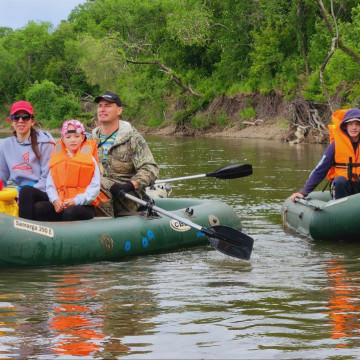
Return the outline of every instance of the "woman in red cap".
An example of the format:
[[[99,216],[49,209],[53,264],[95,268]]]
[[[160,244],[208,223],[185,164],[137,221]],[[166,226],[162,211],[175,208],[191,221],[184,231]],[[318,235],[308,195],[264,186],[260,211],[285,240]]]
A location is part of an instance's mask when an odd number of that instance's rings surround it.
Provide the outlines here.
[[[0,144],[0,179],[5,187],[9,179],[19,187],[19,216],[24,218],[33,219],[33,203],[42,200],[49,200],[45,191],[46,185],[46,181],[49,171],[49,162],[56,142],[48,132],[40,130],[34,128],[35,121],[33,108],[29,102],[21,100],[12,104],[10,112],[10,120],[14,129],[13,135],[3,140]]]

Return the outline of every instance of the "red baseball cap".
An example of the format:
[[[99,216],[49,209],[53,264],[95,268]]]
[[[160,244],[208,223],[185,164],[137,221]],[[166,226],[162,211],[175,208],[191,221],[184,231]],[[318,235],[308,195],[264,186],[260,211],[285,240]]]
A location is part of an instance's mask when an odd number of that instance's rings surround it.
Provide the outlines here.
[[[33,108],[31,104],[29,102],[21,100],[12,104],[10,114],[12,115],[19,111],[25,111],[29,114],[33,116],[34,114]]]

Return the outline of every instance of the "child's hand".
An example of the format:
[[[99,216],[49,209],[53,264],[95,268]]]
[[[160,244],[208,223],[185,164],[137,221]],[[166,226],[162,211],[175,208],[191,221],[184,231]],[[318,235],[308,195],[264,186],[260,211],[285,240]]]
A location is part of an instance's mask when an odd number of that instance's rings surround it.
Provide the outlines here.
[[[56,212],[59,213],[63,211],[64,209],[64,205],[61,201],[61,200],[58,199],[54,201],[53,204]]]
[[[70,206],[75,206],[75,202],[74,198],[70,198],[72,199],[65,199],[64,204],[64,208],[68,208]]]

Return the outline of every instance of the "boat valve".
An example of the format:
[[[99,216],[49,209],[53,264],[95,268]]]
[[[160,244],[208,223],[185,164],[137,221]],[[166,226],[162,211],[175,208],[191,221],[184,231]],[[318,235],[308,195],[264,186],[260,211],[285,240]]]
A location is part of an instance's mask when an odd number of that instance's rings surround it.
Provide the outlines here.
[[[186,213],[190,216],[193,216],[194,210],[195,209],[186,208],[185,213]]]

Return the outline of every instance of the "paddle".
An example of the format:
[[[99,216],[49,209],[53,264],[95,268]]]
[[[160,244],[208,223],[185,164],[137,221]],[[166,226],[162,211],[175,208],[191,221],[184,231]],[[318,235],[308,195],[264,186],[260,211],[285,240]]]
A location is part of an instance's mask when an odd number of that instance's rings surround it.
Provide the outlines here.
[[[119,193],[120,196],[124,196],[129,199],[149,209],[152,209],[159,213],[176,220],[201,232],[207,236],[209,241],[214,248],[223,253],[229,256],[235,257],[240,259],[249,260],[252,250],[254,240],[247,235],[230,227],[220,225],[207,228],[196,224],[189,220],[180,217],[174,214],[129,194],[122,190]]]
[[[302,204],[307,206],[312,207],[316,210],[323,210],[323,208],[306,199],[298,197],[295,197],[295,202],[298,202]]]
[[[231,165],[220,168],[214,171],[207,174],[203,174],[174,178],[163,180],[156,180],[155,183],[159,183],[174,182],[172,181],[191,179],[205,177],[212,177],[222,179],[232,179],[244,177],[252,174],[253,173],[252,169],[252,165],[248,164],[234,164],[236,165]]]

